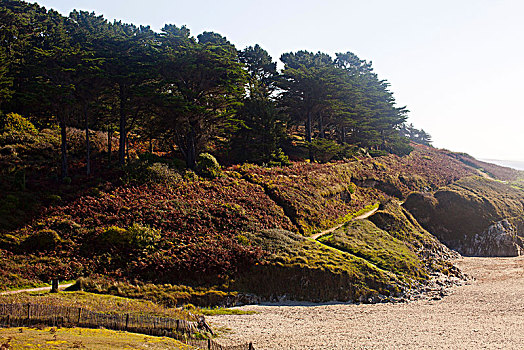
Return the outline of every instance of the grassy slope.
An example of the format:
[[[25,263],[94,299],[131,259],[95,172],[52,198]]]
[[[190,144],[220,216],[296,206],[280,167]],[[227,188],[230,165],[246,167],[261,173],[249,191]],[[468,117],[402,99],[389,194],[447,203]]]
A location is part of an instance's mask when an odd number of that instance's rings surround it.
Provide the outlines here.
[[[30,293],[22,293],[7,295],[0,295],[0,304],[6,303],[26,303],[76,307],[80,307],[86,309],[104,313],[123,313],[170,317],[191,321],[195,321],[194,317],[190,315],[188,311],[178,308],[168,308],[150,301],[124,298],[110,295],[103,295],[84,292],[62,292],[58,293],[40,292],[34,292]]]
[[[158,349],[193,349],[193,348],[173,339],[162,337],[155,337],[119,331],[114,331],[102,329],[64,328],[59,329],[53,328],[45,328],[41,329],[31,328],[9,328],[7,329],[0,329],[0,348],[4,349],[65,349],[84,348],[96,350],[115,349],[149,349],[153,350]]]
[[[271,299],[283,296],[294,299],[319,301],[334,300],[352,300],[378,293],[386,295],[391,295],[399,291],[401,283],[393,273],[378,267],[366,260],[349,253],[324,245],[294,233],[282,230],[266,230],[256,234],[252,238],[253,242],[269,253],[265,260],[240,275],[234,283],[234,287],[247,292],[253,292],[262,297]]]
[[[387,232],[378,228],[378,227],[368,220],[361,220],[347,223],[331,235],[322,237],[320,241],[325,244],[342,250],[369,261],[382,269],[391,271],[402,276],[406,275],[425,276],[421,263],[416,254],[402,241],[393,237]]]
[[[3,228],[0,237],[0,281],[4,288],[48,281],[50,277],[72,278],[91,275],[102,276],[102,282],[92,284],[92,290],[126,296],[153,298],[163,294],[159,301],[168,303],[195,302],[206,304],[236,297],[236,291],[256,292],[266,297],[286,294],[290,297],[316,300],[353,299],[379,292],[386,294],[396,292],[409,278],[420,279],[443,264],[436,255],[428,262],[427,251],[435,248],[436,243],[427,244],[427,234],[420,228],[401,229],[398,223],[409,222],[413,219],[399,212],[399,206],[391,206],[373,216],[374,220],[356,225],[344,233],[336,232],[330,247],[301,237],[347,221],[359,210],[377,202],[387,202],[393,197],[404,198],[410,191],[435,189],[478,171],[446,152],[419,145],[408,157],[387,156],[375,159],[367,158],[328,164],[295,163],[286,168],[265,168],[249,165],[234,167],[225,172],[225,177],[211,181],[178,176],[174,183],[124,183],[107,178],[68,196],[82,181],[82,177],[74,178],[70,186],[55,186],[55,192],[61,195],[55,202],[42,202],[48,209],[32,211],[33,219],[21,228]],[[117,242],[105,233],[109,227],[119,227],[121,234],[137,223],[156,238],[151,243]],[[16,192],[11,185],[9,194],[19,200],[19,193],[35,192],[37,183],[46,177],[36,170],[28,173],[28,190]],[[42,231],[56,233],[42,245],[33,243],[42,237]],[[4,208],[4,218],[24,208],[16,207]],[[171,286],[177,283],[192,284],[193,288]],[[32,150],[23,153],[22,159],[30,159]],[[13,160],[11,155],[1,159],[5,164]],[[407,258],[404,267],[394,263]],[[211,285],[214,292],[205,294]],[[3,196],[2,204],[9,202]]]

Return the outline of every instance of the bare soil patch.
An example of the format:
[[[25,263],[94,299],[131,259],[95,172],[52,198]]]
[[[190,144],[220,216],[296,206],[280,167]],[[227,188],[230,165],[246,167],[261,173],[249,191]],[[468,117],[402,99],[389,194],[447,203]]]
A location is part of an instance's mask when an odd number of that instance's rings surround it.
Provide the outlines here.
[[[207,318],[215,327],[235,330],[222,335],[221,343],[253,341],[256,350],[267,349],[397,349],[401,348],[418,349],[522,349],[524,342],[524,257],[512,258],[464,258],[455,262],[471,279],[466,285],[454,287],[449,295],[440,300],[424,300],[395,304],[364,304],[358,305],[334,303],[330,304],[292,305],[257,305],[245,306],[240,309],[258,312],[251,315],[226,315]]]

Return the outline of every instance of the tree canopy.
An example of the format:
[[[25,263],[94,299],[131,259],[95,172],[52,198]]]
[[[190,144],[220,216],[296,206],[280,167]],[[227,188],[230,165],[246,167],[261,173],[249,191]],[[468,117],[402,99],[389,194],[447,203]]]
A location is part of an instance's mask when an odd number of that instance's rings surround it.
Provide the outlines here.
[[[156,144],[164,151],[183,159],[189,168],[195,169],[197,155],[209,151],[228,163],[245,162],[268,163],[286,159],[285,153],[295,159],[312,157],[311,146],[318,154],[318,139],[332,150],[363,148],[377,154],[388,152],[405,154],[410,152],[409,140],[430,144],[430,135],[406,125],[407,108],[397,106],[388,82],[379,78],[368,61],[361,59],[351,52],[339,53],[334,57],[322,52],[301,51],[284,53],[280,58],[284,65],[281,71],[268,53],[258,44],[239,50],[221,34],[206,31],[194,38],[187,27],[168,24],[158,33],[149,27],[110,21],[94,13],[76,10],[66,17],[38,5],[15,0],[5,0],[0,6],[0,111],[20,113],[41,128],[56,122],[62,131],[62,178],[68,175],[66,129],[72,126],[85,129],[89,173],[89,129],[107,131],[109,143],[115,131],[119,138],[118,162],[123,165],[129,156],[129,142],[149,142],[151,152]],[[340,157],[344,157],[344,152],[335,151]]]

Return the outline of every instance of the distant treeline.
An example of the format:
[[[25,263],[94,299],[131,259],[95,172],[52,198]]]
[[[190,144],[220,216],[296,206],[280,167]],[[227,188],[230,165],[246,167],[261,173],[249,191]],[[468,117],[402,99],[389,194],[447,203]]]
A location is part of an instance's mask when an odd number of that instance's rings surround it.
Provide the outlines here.
[[[62,175],[67,176],[67,160],[66,127],[85,128],[89,163],[89,129],[108,131],[108,141],[117,133],[119,140],[118,158],[121,164],[125,162],[130,136],[163,150],[180,154],[189,168],[194,168],[197,155],[208,150],[230,163],[246,161],[260,163],[278,162],[298,148],[305,149],[305,157],[314,157],[312,150],[336,149],[334,154],[353,145],[377,154],[390,152],[402,155],[410,152],[409,138],[424,143],[430,142],[429,135],[405,124],[407,111],[405,107],[397,107],[387,81],[379,79],[373,71],[371,63],[360,59],[351,52],[336,54],[335,58],[321,52],[315,53],[304,51],[285,53],[280,58],[284,65],[281,72],[266,51],[258,45],[239,50],[224,37],[214,32],[205,32],[194,38],[185,26],[166,25],[158,34],[148,27],[109,21],[93,13],[74,11],[67,17],[38,5],[14,0],[3,0],[0,5],[0,109],[3,113],[16,112],[26,117],[40,129],[57,123],[62,133]]]

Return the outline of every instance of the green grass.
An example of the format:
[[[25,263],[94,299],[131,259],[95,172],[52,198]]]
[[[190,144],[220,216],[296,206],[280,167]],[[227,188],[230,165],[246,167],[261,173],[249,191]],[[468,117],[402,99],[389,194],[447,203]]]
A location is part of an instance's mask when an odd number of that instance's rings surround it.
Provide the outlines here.
[[[146,349],[150,350],[171,349],[195,349],[173,339],[164,337],[155,337],[126,332],[101,329],[65,328],[45,328],[41,329],[33,328],[9,328],[5,329],[0,329],[0,349],[90,349],[95,350],[118,349]]]
[[[0,296],[0,303],[35,303],[50,305],[80,307],[98,312],[109,313],[124,313],[171,317],[188,320],[194,320],[188,311],[180,308],[168,308],[147,300],[125,298],[111,295],[106,295],[83,292],[62,292],[58,293],[40,292],[34,292],[32,293],[20,293]]]
[[[216,308],[204,308],[196,309],[195,312],[206,316],[227,315],[250,315],[258,313],[255,311],[249,311],[232,308],[214,307]]]
[[[422,264],[417,256],[405,243],[398,239],[393,237],[385,231],[380,229],[374,224],[367,220],[360,220],[347,223],[329,235],[319,238],[320,242],[362,258],[385,270],[407,277],[420,277],[425,275]]]
[[[250,291],[267,298],[285,295],[289,299],[320,301],[338,300],[342,301],[356,300],[361,296],[369,296],[379,293],[388,295],[399,290],[400,282],[394,274],[378,267],[366,260],[349,253],[333,248],[291,232],[282,230],[266,230],[249,237],[254,243],[270,253],[264,263],[256,265],[245,274],[241,276],[233,283],[233,287],[242,290]]]
[[[345,223],[353,219],[354,218],[369,212],[379,207],[379,203],[378,202],[373,204],[367,205],[363,208],[355,212],[350,213],[336,220],[334,226]]]

